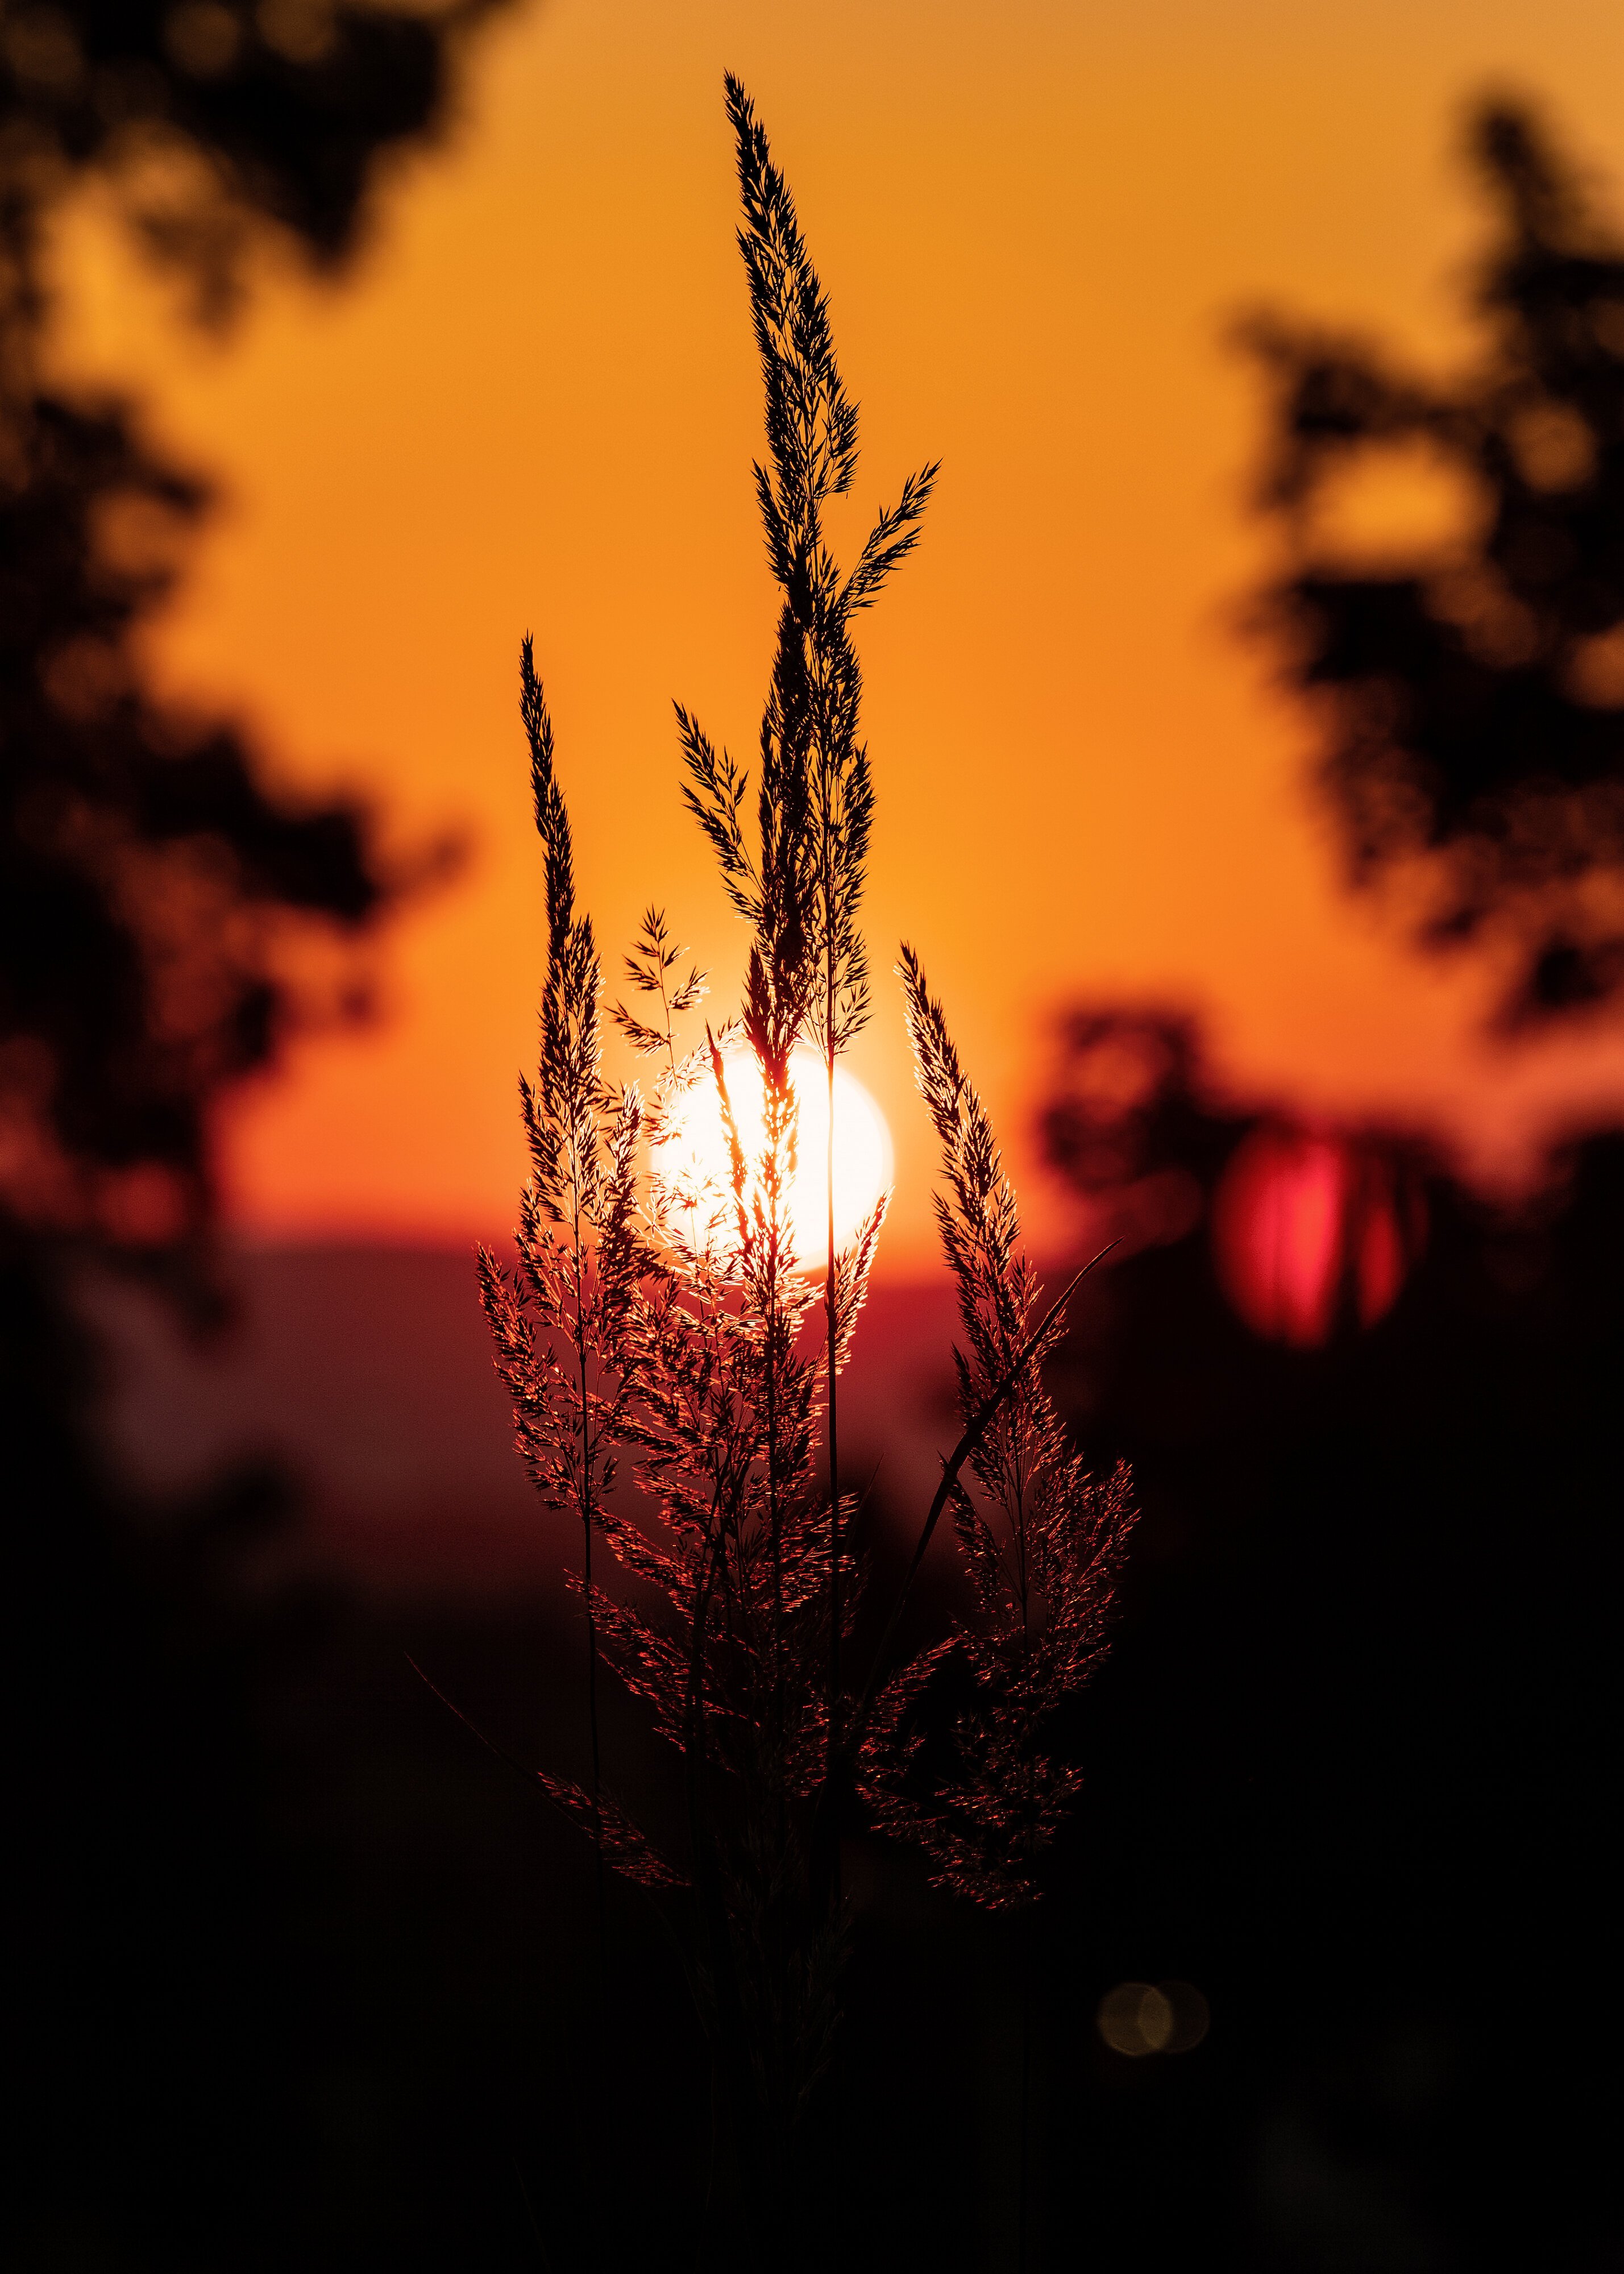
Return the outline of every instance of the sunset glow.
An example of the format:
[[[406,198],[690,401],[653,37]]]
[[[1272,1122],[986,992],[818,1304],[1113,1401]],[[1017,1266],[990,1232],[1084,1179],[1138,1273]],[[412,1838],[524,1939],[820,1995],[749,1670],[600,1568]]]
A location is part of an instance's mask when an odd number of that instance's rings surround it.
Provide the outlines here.
[[[759,378],[733,237],[735,184],[719,103],[725,62],[750,84],[792,175],[862,414],[863,465],[829,533],[848,558],[877,501],[927,455],[945,466],[920,555],[861,637],[877,805],[867,926],[877,969],[902,936],[924,939],[1040,1241],[1059,1237],[1033,1144],[1051,1008],[1083,993],[1192,1002],[1209,1017],[1235,1081],[1292,1088],[1318,1111],[1434,1122],[1497,1160],[1557,1099],[1624,1088],[1617,1041],[1489,1052],[1477,1041],[1469,974],[1414,959],[1395,928],[1356,921],[1303,791],[1303,730],[1231,626],[1259,567],[1245,500],[1263,416],[1255,378],[1223,344],[1229,314],[1259,302],[1323,312],[1446,365],[1458,345],[1447,291],[1482,224],[1451,142],[1459,102],[1483,82],[1530,87],[1598,162],[1620,148],[1620,11],[1594,0],[1320,11],[1255,0],[1238,9],[869,4],[823,11],[561,0],[514,12],[478,46],[456,136],[398,184],[350,290],[330,297],[277,269],[226,353],[191,339],[124,239],[88,206],[64,243],[63,359],[87,379],[144,395],[159,429],[230,501],[154,643],[168,685],[252,720],[283,779],[313,793],[346,781],[373,797],[404,845],[456,825],[474,848],[461,880],[413,908],[386,950],[380,1023],[357,1048],[311,1047],[230,1118],[221,1161],[237,1220],[260,1233],[464,1239],[505,1222],[523,1164],[511,1116],[512,1070],[530,1058],[541,937],[528,786],[515,713],[517,640],[528,626],[553,704],[583,900],[613,956],[655,893],[728,999],[743,945],[677,792],[673,698],[740,754],[756,736],[774,621],[748,465],[761,448]],[[853,1063],[891,1120],[899,1168],[890,1267],[934,1269],[930,1148],[894,997],[883,983]],[[1379,544],[1440,502],[1409,492],[1351,538]]]
[[[835,1236],[838,1246],[846,1245],[891,1182],[892,1150],[887,1124],[872,1097],[844,1067],[837,1067],[834,1084],[835,1141]],[[797,1163],[792,1192],[797,1260],[804,1269],[820,1267],[826,1256],[826,1155],[829,1119],[825,1071],[816,1053],[803,1047],[792,1058],[792,1078],[799,1114]],[[718,1212],[730,1207],[730,1148],[715,1083],[703,1081],[690,1093],[669,1137],[657,1148],[655,1166],[661,1177],[678,1186],[692,1183],[711,1198]],[[730,1103],[747,1161],[758,1165],[764,1148],[764,1087],[759,1065],[749,1050],[729,1050],[725,1062]]]

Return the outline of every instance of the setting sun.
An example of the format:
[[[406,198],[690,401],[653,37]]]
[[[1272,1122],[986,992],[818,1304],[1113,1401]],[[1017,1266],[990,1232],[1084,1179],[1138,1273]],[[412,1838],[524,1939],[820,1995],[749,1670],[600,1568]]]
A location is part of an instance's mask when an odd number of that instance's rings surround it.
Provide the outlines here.
[[[835,1141],[835,1234],[837,1245],[846,1245],[891,1183],[892,1151],[889,1130],[879,1108],[862,1084],[842,1067],[836,1067],[834,1084]],[[797,1261],[807,1270],[823,1264],[826,1251],[825,1159],[830,1119],[825,1071],[818,1054],[803,1045],[792,1058],[792,1079],[799,1111],[798,1156],[792,1201]],[[690,1179],[722,1201],[729,1185],[729,1148],[715,1083],[703,1079],[685,1102],[655,1156],[658,1172],[675,1185]],[[763,1083],[759,1066],[749,1050],[737,1047],[725,1054],[728,1093],[744,1152],[754,1168],[764,1144]]]

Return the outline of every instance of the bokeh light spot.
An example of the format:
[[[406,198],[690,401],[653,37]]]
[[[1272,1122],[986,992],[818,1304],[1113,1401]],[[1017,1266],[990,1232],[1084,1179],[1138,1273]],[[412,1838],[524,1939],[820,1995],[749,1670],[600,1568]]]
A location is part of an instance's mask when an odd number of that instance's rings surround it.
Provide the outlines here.
[[[1215,1194],[1212,1216],[1214,1261],[1224,1291],[1241,1317],[1259,1334],[1304,1349],[1326,1344],[1344,1305],[1363,1327],[1371,1327],[1392,1307],[1425,1239],[1425,1218],[1416,1179],[1372,1141],[1267,1126],[1248,1136],[1231,1158]]]
[[[1169,1982],[1157,1985],[1130,1980],[1117,1984],[1103,1997],[1095,2021],[1102,2042],[1112,2051],[1132,2059],[1158,2053],[1178,2053],[1193,2049],[1207,2035],[1210,2021],[1209,2007],[1201,1992],[1186,1982]]]

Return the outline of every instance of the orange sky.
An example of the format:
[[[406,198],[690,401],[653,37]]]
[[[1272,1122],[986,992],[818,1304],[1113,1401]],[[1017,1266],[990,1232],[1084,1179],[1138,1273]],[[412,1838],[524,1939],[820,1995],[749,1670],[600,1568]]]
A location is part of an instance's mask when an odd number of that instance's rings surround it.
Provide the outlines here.
[[[1470,987],[1412,960],[1338,891],[1330,850],[1300,789],[1300,732],[1226,625],[1260,558],[1240,508],[1257,416],[1249,378],[1221,346],[1225,312],[1259,297],[1387,330],[1436,356],[1457,342],[1449,290],[1473,241],[1474,210],[1451,151],[1461,98],[1489,81],[1533,90],[1624,206],[1624,11],[1606,0],[549,0],[485,40],[455,143],[403,173],[353,288],[336,297],[281,275],[223,350],[192,343],[93,215],[70,236],[68,362],[146,389],[162,439],[222,478],[231,501],[158,645],[163,679],[252,720],[289,780],[360,784],[386,802],[400,832],[459,821],[477,847],[464,880],[401,927],[387,961],[388,1020],[359,1044],[312,1044],[232,1123],[227,1171],[237,1219],[261,1233],[358,1231],[460,1239],[508,1226],[522,1170],[513,1077],[530,1052],[541,953],[540,885],[515,701],[518,635],[531,628],[553,704],[585,897],[616,948],[652,894],[723,975],[741,947],[677,796],[673,696],[742,754],[752,750],[774,616],[748,476],[760,427],[719,79],[733,67],[755,92],[831,296],[843,369],[864,406],[865,455],[846,542],[921,458],[946,461],[924,546],[863,626],[869,741],[881,798],[868,912],[877,968],[903,932],[920,947],[998,1120],[1041,1246],[1062,1237],[1062,1204],[1034,1166],[1030,1132],[1055,1006],[1085,990],[1148,992],[1203,1005],[1228,1068],[1316,1103],[1426,1118],[1488,1156],[1567,1101],[1624,1096],[1624,1043],[1495,1055],[1475,1042]],[[890,1118],[898,1163],[892,1266],[927,1254],[929,1154],[890,980],[854,1063]]]

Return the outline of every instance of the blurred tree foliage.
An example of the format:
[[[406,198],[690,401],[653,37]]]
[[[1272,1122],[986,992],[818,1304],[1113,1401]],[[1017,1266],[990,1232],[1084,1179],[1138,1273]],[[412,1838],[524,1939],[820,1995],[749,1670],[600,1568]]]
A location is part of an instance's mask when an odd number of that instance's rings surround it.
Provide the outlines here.
[[[1322,726],[1319,779],[1341,826],[1355,878],[1419,887],[1422,939],[1434,949],[1475,943],[1496,965],[1507,1026],[1538,1025],[1617,998],[1624,984],[1624,245],[1599,217],[1579,175],[1526,109],[1494,102],[1473,117],[1469,150],[1496,213],[1496,231],[1471,293],[1485,345],[1474,365],[1443,383],[1401,368],[1368,345],[1267,315],[1244,331],[1276,389],[1260,503],[1287,538],[1288,566],[1265,606],[1289,684],[1316,701]],[[1402,466],[1454,485],[1458,504],[1448,538],[1350,549],[1337,510],[1382,475]]]
[[[274,237],[334,275],[363,235],[380,166],[445,125],[467,36],[500,0],[0,0],[0,1426],[11,1580],[4,1651],[11,1691],[19,1922],[5,1977],[14,2046],[31,2082],[1,2227],[14,2265],[289,2263],[286,2225],[310,2158],[297,2084],[297,1991],[263,1817],[266,1758],[249,1691],[286,1638],[232,1587],[248,1529],[276,1510],[276,1480],[244,1474],[143,1528],[123,1481],[105,1472],[88,1427],[96,1352],[71,1299],[76,1261],[139,1269],[199,1311],[210,1306],[211,1123],[229,1088],[273,1063],[289,1029],[354,996],[356,946],[410,879],[386,866],[369,817],[348,802],[299,803],[275,792],[239,732],[157,699],[144,674],[138,636],[182,569],[208,493],[146,441],[131,405],[53,384],[48,374],[53,223],[87,189],[108,199],[207,323],[223,324],[244,298],[258,247]]]
[[[200,1296],[199,1254],[211,1215],[210,1111],[228,1087],[270,1062],[292,1023],[318,1006],[292,975],[299,935],[352,938],[374,922],[405,879],[386,873],[368,817],[351,804],[299,805],[273,793],[235,727],[178,714],[145,688],[134,635],[172,585],[208,497],[204,485],[152,449],[128,404],[74,395],[45,380],[50,223],[65,202],[93,182],[109,196],[148,254],[182,279],[204,320],[223,323],[243,299],[257,243],[279,235],[321,270],[337,271],[362,233],[380,161],[443,127],[466,34],[500,0],[457,0],[440,9],[388,0],[86,0],[51,6],[0,4],[0,1265],[5,1370],[25,1418],[66,1394],[40,1374],[50,1260],[69,1245],[144,1265]]]

